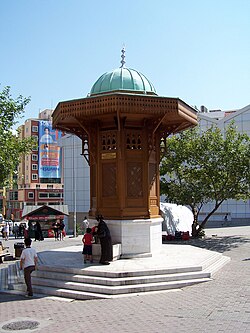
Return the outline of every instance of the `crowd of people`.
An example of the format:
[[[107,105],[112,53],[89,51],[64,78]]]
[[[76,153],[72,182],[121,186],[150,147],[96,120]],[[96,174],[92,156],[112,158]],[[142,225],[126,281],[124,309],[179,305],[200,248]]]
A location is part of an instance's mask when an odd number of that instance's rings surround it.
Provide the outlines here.
[[[55,240],[64,240],[65,235],[66,237],[65,229],[65,225],[62,220],[57,220],[53,223],[52,228],[53,226],[54,236]]]
[[[16,239],[21,238],[19,239],[25,238],[23,239],[30,238],[34,238],[35,241],[43,241],[44,239],[44,233],[42,229],[41,225],[39,221],[32,223],[32,221],[28,221],[28,227],[26,223],[14,223],[14,225],[11,229],[11,225],[7,222],[1,227],[0,231],[4,240],[9,240],[9,236],[12,234],[15,238]],[[51,230],[53,230],[53,235],[56,241],[57,240],[63,240],[66,235],[64,222],[61,220],[56,220],[52,225]]]
[[[91,264],[93,262],[92,251],[92,243],[100,243],[101,249],[101,255],[99,263],[104,265],[108,265],[113,258],[112,249],[112,242],[110,232],[108,227],[101,214],[96,217],[98,224],[90,228],[89,226],[89,222],[86,215],[82,223],[83,237],[82,236],[83,248],[84,262],[85,264],[88,260]],[[28,239],[34,239],[34,241],[44,241],[44,236],[41,225],[39,221],[36,221],[34,225],[32,221],[28,221],[28,228],[25,223],[14,224],[12,232],[16,239],[21,238]],[[54,240],[59,241],[64,240],[65,235],[66,237],[65,226],[63,220],[58,219],[52,224],[51,229],[53,232]],[[7,222],[1,230],[3,238],[8,241],[10,232],[10,226]]]

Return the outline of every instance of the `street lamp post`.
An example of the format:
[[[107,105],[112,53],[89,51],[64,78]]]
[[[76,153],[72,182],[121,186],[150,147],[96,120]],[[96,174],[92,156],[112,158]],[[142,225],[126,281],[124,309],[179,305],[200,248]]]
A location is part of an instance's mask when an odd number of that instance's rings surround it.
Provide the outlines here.
[[[74,227],[73,236],[76,237],[77,235],[76,224],[77,226],[76,211],[76,183],[75,166],[75,137],[73,134],[73,148],[72,161],[72,165],[73,183],[73,200],[74,210],[73,221]]]

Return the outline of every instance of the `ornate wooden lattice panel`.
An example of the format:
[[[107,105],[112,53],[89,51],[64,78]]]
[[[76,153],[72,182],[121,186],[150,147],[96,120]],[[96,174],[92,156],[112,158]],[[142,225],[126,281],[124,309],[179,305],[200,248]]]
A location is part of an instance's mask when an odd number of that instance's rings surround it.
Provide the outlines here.
[[[114,163],[104,163],[102,166],[102,196],[105,197],[112,197],[116,196],[117,193],[116,188],[117,190],[116,173],[117,173],[116,164]]]
[[[116,150],[117,148],[117,133],[114,131],[110,131],[108,132],[103,132],[101,135],[101,150],[105,151]]]
[[[141,162],[129,162],[127,165],[127,194],[128,198],[141,198],[143,195],[143,166]]]
[[[133,150],[131,149],[139,150],[143,149],[143,143],[141,131],[127,131],[126,134],[126,149]]]

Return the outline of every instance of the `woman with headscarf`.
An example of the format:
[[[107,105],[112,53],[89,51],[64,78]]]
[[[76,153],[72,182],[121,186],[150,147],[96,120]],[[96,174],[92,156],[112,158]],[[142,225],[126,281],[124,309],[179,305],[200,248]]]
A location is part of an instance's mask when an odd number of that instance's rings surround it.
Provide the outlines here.
[[[34,227],[35,233],[35,242],[36,240],[40,241],[44,239],[43,238],[41,226],[39,222],[40,221],[37,221]]]
[[[112,242],[110,233],[109,229],[102,216],[100,215],[98,215],[96,219],[97,219],[98,223],[97,230],[97,236],[100,240],[101,248],[101,257],[99,263],[104,265],[108,265],[111,263],[109,262],[113,260],[112,246]]]

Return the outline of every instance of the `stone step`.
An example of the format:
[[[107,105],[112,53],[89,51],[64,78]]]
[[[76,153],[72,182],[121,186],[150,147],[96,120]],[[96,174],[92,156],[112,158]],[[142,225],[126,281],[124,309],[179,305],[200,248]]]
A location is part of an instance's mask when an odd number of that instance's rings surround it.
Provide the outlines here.
[[[3,290],[8,288],[8,267],[4,267],[0,269],[0,290]]]
[[[14,289],[14,286],[17,284],[22,283],[24,282],[23,271],[20,271],[20,263],[19,261],[13,264],[8,265],[8,289]]]
[[[224,265],[225,265],[231,261],[230,257],[225,256],[221,256],[218,260],[214,262],[208,267],[203,271],[205,272],[209,272],[212,278]]]
[[[203,272],[199,271],[183,273],[163,274],[159,274],[147,275],[135,277],[130,277],[114,278],[84,275],[73,274],[61,272],[55,272],[41,271],[39,270],[33,273],[33,277],[49,279],[56,280],[69,281],[81,283],[86,283],[96,285],[117,286],[137,284],[147,283],[154,282],[175,281],[187,279],[207,278],[211,277],[209,272]]]
[[[75,289],[80,287],[74,283],[67,283],[67,286],[63,283],[58,283],[56,287],[48,284],[43,286],[33,284],[34,293],[57,296],[62,297],[85,300],[105,298],[111,298],[128,296],[137,295],[141,293],[150,292],[179,289],[188,286],[199,283],[210,281],[212,279],[206,278],[199,279],[193,279],[181,281],[174,281],[162,283],[148,284],[134,286],[130,289],[126,288],[120,289],[120,287],[116,289],[116,293],[113,287],[113,293],[102,293],[103,289],[99,289],[99,293],[96,289],[95,291],[87,290]]]
[[[192,279],[173,281],[153,282],[149,282],[138,284],[129,285],[115,286],[94,285],[86,283],[81,283],[70,281],[63,281],[40,278],[33,277],[32,284],[38,286],[48,286],[61,289],[68,289],[78,291],[94,293],[101,294],[112,295],[144,292],[148,291],[152,291],[169,289],[173,288],[174,289],[183,287],[191,284],[203,282],[211,280],[208,278],[204,278]]]
[[[145,276],[157,274],[171,274],[191,272],[197,272],[202,271],[202,265],[193,266],[173,267],[169,268],[151,269],[146,269],[130,271],[120,271],[102,270],[98,270],[99,265],[95,266],[94,264],[85,267],[85,268],[62,267],[56,266],[39,265],[39,271],[56,272],[66,272],[72,274],[82,275],[87,276],[87,275],[94,276],[109,278],[115,278],[132,277]]]
[[[223,256],[221,253],[215,252],[211,252],[210,256],[205,260],[201,262],[202,270],[205,270],[215,263],[220,260]]]

